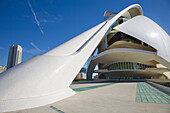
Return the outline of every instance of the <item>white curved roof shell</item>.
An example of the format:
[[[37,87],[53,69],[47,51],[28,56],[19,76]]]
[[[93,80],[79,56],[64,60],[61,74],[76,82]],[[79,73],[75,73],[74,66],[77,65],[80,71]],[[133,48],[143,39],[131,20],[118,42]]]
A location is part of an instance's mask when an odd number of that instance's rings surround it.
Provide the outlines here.
[[[156,49],[157,49],[157,55],[161,57],[169,62],[170,62],[170,38],[168,34],[158,25],[150,19],[142,15],[141,16],[137,16],[122,24],[114,28],[115,29],[122,32],[132,36],[150,45]]]

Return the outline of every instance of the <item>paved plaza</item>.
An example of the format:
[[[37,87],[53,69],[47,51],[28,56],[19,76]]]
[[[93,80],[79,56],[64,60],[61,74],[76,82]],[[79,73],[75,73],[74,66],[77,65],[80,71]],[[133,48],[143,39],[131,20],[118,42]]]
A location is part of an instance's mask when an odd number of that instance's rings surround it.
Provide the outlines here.
[[[127,82],[117,83],[111,82],[107,82],[105,83],[74,83],[69,87],[73,89],[73,90],[77,92],[77,94],[73,96],[57,102],[52,104],[32,109],[18,111],[12,112],[7,112],[10,113],[170,113],[170,96],[162,92],[148,84],[144,82]]]

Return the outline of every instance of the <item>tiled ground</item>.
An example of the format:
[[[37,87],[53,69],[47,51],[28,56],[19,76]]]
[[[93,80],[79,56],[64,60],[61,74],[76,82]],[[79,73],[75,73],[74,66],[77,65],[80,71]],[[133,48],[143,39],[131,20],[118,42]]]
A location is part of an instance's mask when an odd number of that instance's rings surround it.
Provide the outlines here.
[[[88,90],[102,87],[114,84],[115,83],[109,83],[107,84],[97,85],[85,87],[73,88],[74,91],[79,92]]]
[[[152,103],[157,103],[162,104],[160,103],[170,104],[170,96],[155,88],[148,84],[144,82],[139,82],[141,83],[137,83],[137,91],[136,102]]]
[[[72,89],[76,92],[79,92],[88,90],[102,87],[114,84],[115,83],[102,83],[104,84],[99,83],[101,84],[72,84],[72,85]],[[53,106],[48,107],[54,110],[58,113],[64,113],[64,112],[60,110]],[[73,88],[73,87],[75,87],[77,88]],[[75,86],[73,86],[73,85],[74,85]],[[78,86],[76,86],[76,85],[77,85]]]
[[[132,82],[110,83],[106,82],[104,83],[87,83],[73,84],[69,87],[73,89],[73,90],[77,92],[77,94],[68,98],[62,100],[48,105],[35,108],[9,112],[7,113],[170,113],[170,103],[169,105],[170,100],[169,96],[146,83],[144,82]]]

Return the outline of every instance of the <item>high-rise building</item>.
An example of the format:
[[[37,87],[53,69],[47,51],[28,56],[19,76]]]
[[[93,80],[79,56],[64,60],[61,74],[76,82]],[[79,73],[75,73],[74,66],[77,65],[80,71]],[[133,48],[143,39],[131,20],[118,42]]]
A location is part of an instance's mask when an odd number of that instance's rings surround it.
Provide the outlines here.
[[[8,69],[20,63],[21,62],[22,54],[22,49],[20,45],[12,45],[11,47],[10,45],[8,57],[7,68]]]

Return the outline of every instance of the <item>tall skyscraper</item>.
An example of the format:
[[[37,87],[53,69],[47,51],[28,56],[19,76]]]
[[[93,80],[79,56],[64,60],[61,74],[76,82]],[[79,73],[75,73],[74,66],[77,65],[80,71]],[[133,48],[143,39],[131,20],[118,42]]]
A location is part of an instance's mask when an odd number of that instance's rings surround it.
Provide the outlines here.
[[[21,62],[22,54],[22,49],[20,45],[12,45],[11,47],[10,45],[8,57],[7,69],[8,69],[20,63]]]

